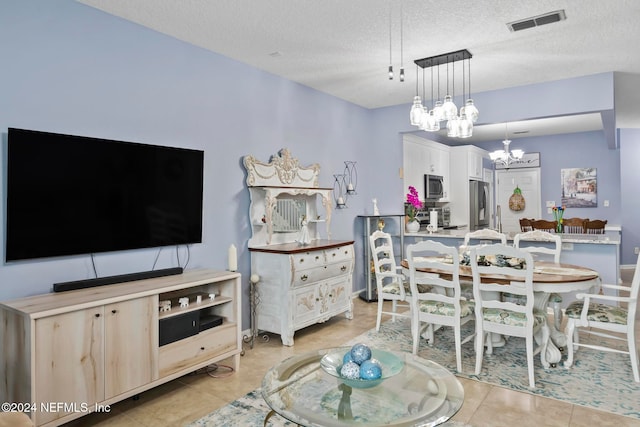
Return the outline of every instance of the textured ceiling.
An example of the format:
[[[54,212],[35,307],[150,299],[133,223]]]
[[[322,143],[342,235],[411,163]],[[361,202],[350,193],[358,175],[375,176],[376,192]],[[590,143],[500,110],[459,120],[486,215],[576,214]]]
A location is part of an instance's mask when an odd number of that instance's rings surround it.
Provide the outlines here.
[[[640,0],[488,0],[439,2],[419,0],[77,0],[83,3],[200,47],[204,48],[368,108],[410,103],[416,89],[416,68],[412,60],[467,48],[473,55],[471,62],[472,92],[477,92],[615,71],[617,127],[640,127],[640,117],[635,106],[640,105],[640,57],[637,53],[637,42],[640,38]],[[567,19],[561,22],[511,33],[506,23],[543,14],[560,9],[565,9]],[[401,63],[400,25],[402,21],[403,62],[406,70],[406,82],[399,83],[397,76]],[[387,75],[390,53],[390,32],[392,59],[397,78],[389,82]],[[585,126],[594,127],[593,116],[586,116]],[[578,126],[579,118],[573,118],[573,126]]]

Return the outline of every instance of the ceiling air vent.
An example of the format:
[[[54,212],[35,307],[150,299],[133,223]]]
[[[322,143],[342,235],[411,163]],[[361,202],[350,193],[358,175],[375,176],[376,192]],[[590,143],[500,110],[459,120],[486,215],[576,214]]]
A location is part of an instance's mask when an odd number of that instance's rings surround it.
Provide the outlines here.
[[[566,19],[566,15],[564,10],[560,10],[529,18],[513,22],[506,24],[511,32],[519,31],[530,28],[543,25],[561,21]]]

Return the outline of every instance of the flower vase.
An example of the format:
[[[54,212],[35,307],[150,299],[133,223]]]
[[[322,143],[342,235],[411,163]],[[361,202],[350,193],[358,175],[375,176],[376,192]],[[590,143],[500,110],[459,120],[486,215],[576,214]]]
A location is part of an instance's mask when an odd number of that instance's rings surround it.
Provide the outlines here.
[[[420,222],[414,219],[415,220],[411,220],[406,223],[406,231],[409,233],[414,233],[418,232],[420,228]]]

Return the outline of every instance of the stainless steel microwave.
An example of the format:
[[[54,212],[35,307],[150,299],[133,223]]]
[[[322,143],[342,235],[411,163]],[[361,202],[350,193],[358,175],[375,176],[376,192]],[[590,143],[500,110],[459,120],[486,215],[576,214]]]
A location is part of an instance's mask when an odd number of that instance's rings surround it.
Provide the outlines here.
[[[440,199],[444,197],[444,188],[443,177],[438,175],[424,174],[425,200],[431,200]]]

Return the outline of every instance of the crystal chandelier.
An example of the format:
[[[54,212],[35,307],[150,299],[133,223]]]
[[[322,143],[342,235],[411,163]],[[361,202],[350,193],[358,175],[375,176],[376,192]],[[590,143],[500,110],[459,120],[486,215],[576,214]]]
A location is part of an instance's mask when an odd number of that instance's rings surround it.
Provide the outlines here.
[[[473,125],[478,119],[478,110],[470,96],[470,60],[472,56],[468,50],[462,50],[441,55],[415,60],[416,68],[416,93],[410,113],[410,121],[412,125],[417,126],[422,130],[433,132],[438,131],[442,128],[446,128],[448,137],[467,138],[472,137]],[[462,61],[463,68],[462,89],[462,98],[464,105],[459,108],[455,105],[455,65],[456,61]],[[431,92],[432,108],[423,103],[425,88],[424,68],[431,68]],[[446,96],[440,101],[440,65],[446,65]],[[437,78],[438,96],[434,103],[433,82],[433,67],[437,67]],[[423,91],[423,97],[419,96],[418,74],[420,68],[422,69]],[[452,64],[452,91],[449,93],[449,64]],[[469,98],[465,101],[465,91],[468,87],[469,91]],[[465,59],[468,64],[468,79],[466,78]],[[441,126],[440,122],[447,122]],[[465,87],[465,79],[467,84]]]
[[[511,142],[508,138],[507,133],[507,126],[505,123],[505,140],[503,141],[504,149],[502,150],[497,150],[491,153],[490,154],[490,158],[495,164],[499,164],[504,165],[507,169],[510,164],[519,162],[522,158],[524,154],[524,150],[516,149],[510,151],[509,148]]]

